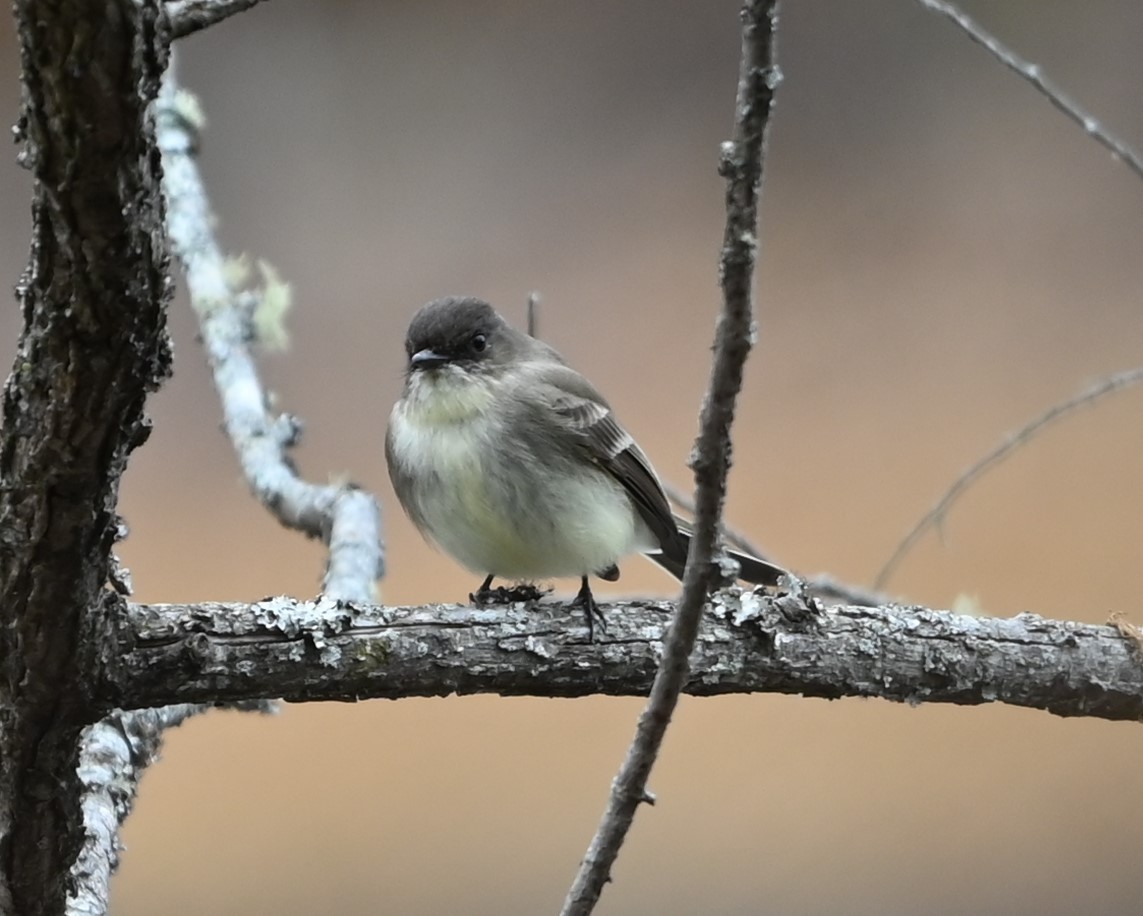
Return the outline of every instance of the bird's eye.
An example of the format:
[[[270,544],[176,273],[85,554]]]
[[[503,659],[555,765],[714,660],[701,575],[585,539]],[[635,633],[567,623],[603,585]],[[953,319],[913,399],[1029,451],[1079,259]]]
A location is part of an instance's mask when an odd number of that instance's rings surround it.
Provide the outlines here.
[[[484,351],[487,347],[487,337],[482,333],[478,333],[473,336],[470,343],[472,350],[479,353]]]

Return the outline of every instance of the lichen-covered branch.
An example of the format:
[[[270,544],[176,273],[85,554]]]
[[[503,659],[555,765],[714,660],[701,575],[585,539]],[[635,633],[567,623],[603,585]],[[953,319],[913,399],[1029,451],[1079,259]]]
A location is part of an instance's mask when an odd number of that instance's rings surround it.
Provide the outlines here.
[[[18,290],[25,323],[4,393],[0,429],[0,913],[57,914],[64,910],[70,870],[86,838],[77,741],[93,710],[89,678],[115,652],[110,634],[126,603],[108,587],[112,546],[121,528],[115,512],[119,482],[130,451],[146,439],[145,398],[168,375],[170,358],[164,307],[168,296],[159,169],[148,111],[166,61],[166,35],[158,4],[126,0],[17,0],[14,6],[22,61],[23,107],[18,129],[21,161],[33,174],[31,255]]]
[[[379,504],[371,494],[350,484],[320,485],[301,480],[288,454],[301,434],[301,423],[291,415],[273,415],[250,348],[256,338],[252,318],[259,293],[234,290],[226,259],[216,241],[208,198],[195,160],[199,114],[192,98],[176,89],[173,71],[165,79],[157,119],[158,140],[163,156],[168,229],[173,247],[184,267],[187,286],[198,318],[202,339],[223,408],[224,427],[238,455],[245,478],[257,499],[284,525],[324,541],[331,547],[322,593],[342,600],[367,601],[374,600],[373,582],[383,573]]]
[[[267,420],[261,408],[265,400],[247,345],[249,313],[225,283],[223,260],[214,238],[206,195],[191,156],[193,125],[181,116],[174,96],[173,73],[169,75],[158,113],[164,160],[164,190],[168,198],[167,223],[169,234],[187,262],[189,283],[209,342],[225,353],[215,367],[231,431],[245,466],[259,475],[251,481],[263,501],[281,513],[297,512],[294,526],[325,538],[331,546],[325,583],[328,595],[349,600],[370,600],[380,563],[379,512],[372,496],[349,487],[314,487],[300,482],[285,461],[280,438],[262,438]],[[117,707],[82,732],[78,774],[84,792],[82,804],[84,840],[72,869],[73,887],[67,901],[67,913],[100,916],[107,912],[110,877],[118,863],[118,829],[131,810],[140,777],[160,750],[164,730],[213,705],[213,697],[192,704],[182,703],[126,712]],[[284,417],[275,426],[296,433],[296,423]],[[214,309],[232,309],[231,321],[219,321]],[[308,507],[296,508],[298,495],[309,498]],[[276,492],[275,482],[284,480],[289,492]],[[250,708],[265,708],[262,703],[250,702]],[[206,307],[204,300],[217,293]]]
[[[610,629],[605,637],[589,643],[582,616],[556,602],[495,608],[462,606],[376,607],[276,598],[252,604],[134,605],[120,637],[123,652],[105,670],[100,696],[109,707],[252,700],[272,693],[289,700],[348,700],[482,693],[560,697],[648,694],[657,669],[663,640],[676,606],[669,601],[629,600],[604,606]],[[1046,710],[1057,715],[1143,721],[1143,658],[1137,644],[1112,627],[1053,620],[1026,613],[1012,618],[980,618],[917,607],[819,606],[813,598],[793,595],[774,598],[735,590],[718,592],[703,614],[684,692],[695,695],[772,692],[830,698],[852,696],[967,705],[995,702]]]
[[[197,710],[198,706],[179,705],[131,712],[115,711],[84,730],[81,746],[81,759],[78,774],[84,789],[83,810],[86,838],[72,871],[76,885],[68,900],[67,916],[103,916],[107,911],[111,876],[118,864],[120,826],[130,812],[142,771],[152,763],[161,747],[163,730],[178,725]]]

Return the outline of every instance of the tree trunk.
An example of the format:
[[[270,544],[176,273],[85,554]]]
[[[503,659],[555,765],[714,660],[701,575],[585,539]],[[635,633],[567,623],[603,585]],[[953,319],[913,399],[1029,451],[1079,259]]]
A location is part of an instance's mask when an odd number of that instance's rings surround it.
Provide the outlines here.
[[[147,437],[144,398],[168,375],[170,358],[164,311],[169,292],[159,164],[149,117],[167,55],[166,26],[157,1],[17,0],[15,8],[23,67],[23,112],[19,123],[20,161],[34,173],[32,251],[19,289],[25,326],[3,398],[0,438],[0,913],[61,913],[68,893],[68,875],[83,840],[82,789],[77,770],[79,732],[96,714],[89,688],[94,674],[114,652],[113,637],[126,603],[106,585],[113,576],[111,549],[121,530],[115,511],[119,481],[130,451]]]

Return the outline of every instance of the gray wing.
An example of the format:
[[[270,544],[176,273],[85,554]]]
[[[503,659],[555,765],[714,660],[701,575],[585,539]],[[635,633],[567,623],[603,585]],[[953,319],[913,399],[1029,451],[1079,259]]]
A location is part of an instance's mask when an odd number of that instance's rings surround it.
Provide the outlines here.
[[[666,496],[647,458],[631,436],[618,422],[606,401],[583,376],[566,366],[547,365],[539,374],[551,410],[594,462],[610,473],[627,491],[640,516],[666,553],[675,554],[680,543],[685,548]]]

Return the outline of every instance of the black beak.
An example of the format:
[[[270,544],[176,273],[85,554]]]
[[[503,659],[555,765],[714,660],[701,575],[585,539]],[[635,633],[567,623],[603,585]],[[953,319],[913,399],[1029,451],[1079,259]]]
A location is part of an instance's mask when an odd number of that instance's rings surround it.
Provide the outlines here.
[[[431,349],[425,349],[413,354],[410,358],[410,368],[415,369],[428,369],[440,366],[450,361],[448,356],[439,353]]]

